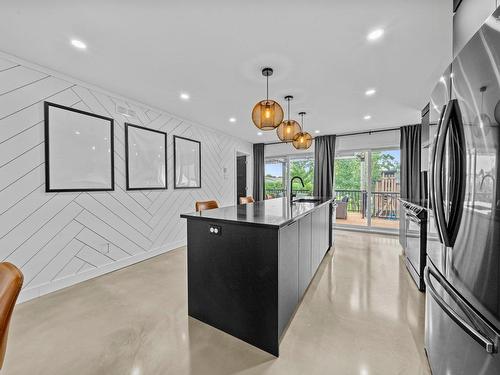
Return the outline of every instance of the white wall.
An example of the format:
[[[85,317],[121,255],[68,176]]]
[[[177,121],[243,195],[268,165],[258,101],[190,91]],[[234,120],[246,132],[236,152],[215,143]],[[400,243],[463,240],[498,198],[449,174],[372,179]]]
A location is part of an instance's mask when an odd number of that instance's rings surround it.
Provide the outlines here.
[[[159,111],[61,76],[48,70],[3,54],[0,58],[0,259],[19,266],[26,277],[19,301],[26,300],[105,273],[181,246],[186,242],[186,221],[179,218],[180,213],[193,211],[195,200],[217,199],[222,205],[232,205],[235,201],[235,163],[237,151],[249,153],[248,167],[252,168],[252,145],[240,139],[185,121],[165,112]],[[114,118],[115,122],[115,191],[88,193],[45,193],[44,174],[44,155],[43,104],[45,100]],[[168,191],[125,191],[124,122],[128,122],[168,132]],[[202,141],[202,189],[173,190],[173,151],[172,138],[174,134]],[[135,110],[137,117],[125,117],[115,112],[116,104]],[[248,188],[251,195],[252,180],[248,179]]]
[[[338,154],[344,151],[353,151],[364,150],[372,148],[400,148],[400,130],[394,130],[392,131],[388,131],[355,135],[345,136],[340,136],[336,138],[336,153]]]

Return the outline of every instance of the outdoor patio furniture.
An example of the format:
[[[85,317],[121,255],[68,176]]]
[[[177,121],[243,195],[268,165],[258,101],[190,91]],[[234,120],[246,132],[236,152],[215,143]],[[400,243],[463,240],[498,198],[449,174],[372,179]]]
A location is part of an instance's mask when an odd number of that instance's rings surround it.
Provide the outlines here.
[[[348,196],[344,196],[341,200],[342,201],[337,202],[336,214],[336,218],[339,219],[347,220],[347,206],[349,199],[349,197]]]

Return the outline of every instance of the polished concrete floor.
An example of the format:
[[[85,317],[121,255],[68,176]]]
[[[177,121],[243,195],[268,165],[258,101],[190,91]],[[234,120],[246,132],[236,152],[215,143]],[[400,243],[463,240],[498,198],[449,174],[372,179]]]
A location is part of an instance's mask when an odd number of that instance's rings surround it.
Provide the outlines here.
[[[320,268],[281,343],[281,358],[276,358],[220,331],[187,316],[186,275],[186,253],[184,247],[141,263],[16,306],[11,327],[6,360],[2,374],[106,374],[135,375],[158,374],[357,374],[362,375],[385,374],[429,374],[423,346],[424,297],[410,280],[401,258],[401,250],[396,237],[343,231],[338,231],[335,249],[327,254]]]

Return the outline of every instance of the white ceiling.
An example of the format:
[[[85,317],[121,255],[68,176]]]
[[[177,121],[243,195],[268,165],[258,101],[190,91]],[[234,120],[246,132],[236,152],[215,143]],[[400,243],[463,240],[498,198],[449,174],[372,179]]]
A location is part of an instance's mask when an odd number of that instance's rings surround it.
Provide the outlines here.
[[[255,102],[265,96],[265,80],[260,74],[261,67],[270,66],[276,71],[270,82],[270,95],[284,103],[283,96],[290,94],[296,98],[292,103],[293,115],[302,110],[306,111],[306,129],[312,131],[318,129],[322,135],[390,127],[419,122],[421,109],[428,99],[430,91],[451,58],[452,0],[297,0],[239,1],[231,0],[193,1],[43,0],[3,0],[0,6],[0,50],[119,94],[254,142],[276,140],[275,132],[267,132],[259,137],[249,115]],[[375,42],[366,41],[366,34],[379,26],[385,29],[385,37]],[[69,45],[72,38],[83,40],[89,47],[84,52]],[[367,98],[364,93],[367,88],[377,88],[377,94]],[[188,92],[192,98],[186,102],[179,99],[180,92]],[[229,123],[229,117],[237,117],[237,123]],[[368,121],[362,119],[368,113],[373,118]]]

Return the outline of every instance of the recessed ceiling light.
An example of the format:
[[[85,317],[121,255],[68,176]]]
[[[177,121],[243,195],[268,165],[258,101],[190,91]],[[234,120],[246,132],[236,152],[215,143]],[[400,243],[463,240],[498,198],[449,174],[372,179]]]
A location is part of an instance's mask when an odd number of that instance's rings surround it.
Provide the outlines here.
[[[376,90],[374,89],[369,89],[365,91],[365,95],[367,96],[371,96],[375,94],[376,92]]]
[[[384,33],[384,30],[380,28],[372,31],[367,35],[367,39],[371,41],[377,40],[378,39],[382,37]]]
[[[236,122],[236,118],[235,117],[231,117],[230,119],[229,117],[229,122],[234,123]]]
[[[316,135],[317,134],[320,133],[320,130],[315,130]]]
[[[180,94],[180,98],[183,100],[188,100],[190,99],[190,95],[187,93],[184,92]]]
[[[364,120],[370,120],[371,119],[371,115],[365,115],[364,118]]]
[[[257,134],[258,136],[262,136],[264,134],[262,132],[258,132]]]
[[[73,39],[72,41],[71,39],[71,44],[75,47],[79,49],[86,49],[87,47],[85,43],[79,40]]]

